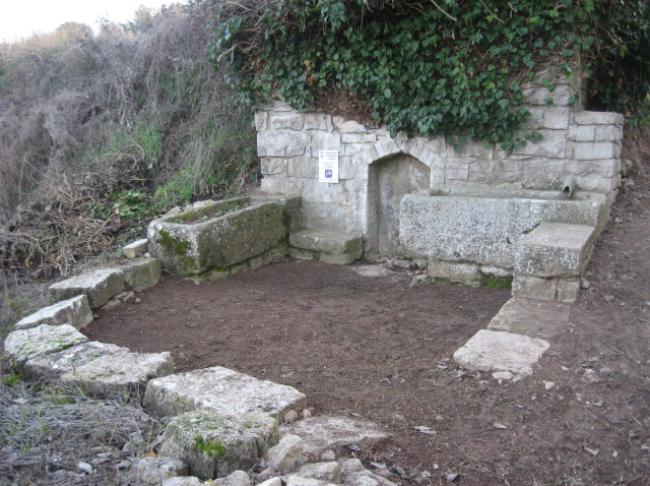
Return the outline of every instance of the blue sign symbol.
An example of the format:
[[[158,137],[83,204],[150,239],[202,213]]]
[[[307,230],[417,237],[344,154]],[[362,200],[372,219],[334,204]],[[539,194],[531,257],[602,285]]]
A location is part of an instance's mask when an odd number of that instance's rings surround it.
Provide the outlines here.
[[[333,176],[333,171],[330,169],[326,169],[325,172],[325,178],[332,178]]]

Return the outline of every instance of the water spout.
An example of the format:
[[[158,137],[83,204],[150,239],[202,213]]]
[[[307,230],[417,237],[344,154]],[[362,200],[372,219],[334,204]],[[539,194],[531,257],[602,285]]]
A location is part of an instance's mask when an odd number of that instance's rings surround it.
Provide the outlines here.
[[[574,176],[567,176],[564,180],[562,187],[561,194],[561,199],[571,199],[574,197],[576,188],[576,181]]]

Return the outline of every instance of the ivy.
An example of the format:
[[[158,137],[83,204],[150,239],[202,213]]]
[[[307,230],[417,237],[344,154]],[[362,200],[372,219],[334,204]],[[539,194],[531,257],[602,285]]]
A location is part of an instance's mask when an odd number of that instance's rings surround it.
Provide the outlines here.
[[[242,99],[253,102],[265,99],[277,91],[296,109],[316,108],[321,94],[346,92],[364,101],[374,122],[386,125],[392,134],[402,130],[410,134],[443,135],[454,140],[476,139],[510,148],[536,136],[522,128],[530,115],[524,107],[523,87],[548,63],[560,65],[568,76],[573,75],[577,61],[582,55],[589,64],[589,54],[599,47],[597,32],[603,29],[605,15],[597,16],[610,2],[603,0],[512,0],[508,2],[484,0],[440,0],[436,2],[408,0],[268,0],[236,4],[240,9],[231,6],[235,2],[224,2],[226,20],[218,24],[212,49],[214,63],[227,62],[234,68],[236,88]]]

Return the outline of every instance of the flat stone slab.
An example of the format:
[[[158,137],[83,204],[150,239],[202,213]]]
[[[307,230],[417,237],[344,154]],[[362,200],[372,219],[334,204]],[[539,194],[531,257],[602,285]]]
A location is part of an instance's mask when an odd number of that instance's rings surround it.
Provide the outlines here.
[[[126,245],[121,249],[125,257],[131,259],[136,258],[143,255],[147,252],[148,248],[148,241],[145,237],[145,239],[140,239]]]
[[[363,248],[363,244],[361,235],[352,235],[328,231],[314,230],[304,230],[299,232],[291,233],[289,239],[291,246],[301,249],[331,255],[336,255],[349,254],[360,258]]]
[[[21,366],[30,359],[43,355],[59,352],[68,348],[87,341],[87,337],[71,326],[67,324],[54,326],[46,324],[42,324],[35,327],[11,332],[6,338],[4,344],[5,351],[8,357]]]
[[[58,325],[69,324],[78,329],[82,328],[91,322],[94,317],[86,295],[79,295],[69,299],[63,300],[52,305],[41,309],[36,312],[25,317],[16,323],[15,329],[25,329],[35,327],[41,324]]]
[[[396,273],[385,266],[380,264],[373,265],[364,265],[352,266],[351,269],[360,275],[366,277],[371,278],[391,277]]]
[[[137,292],[139,292],[155,285],[159,282],[161,274],[161,265],[160,260],[152,257],[143,257],[141,258],[133,259],[121,264],[117,268],[122,274],[127,288],[132,289]]]
[[[175,374],[149,381],[144,398],[144,406],[149,412],[159,416],[173,416],[196,409],[206,409],[218,412],[225,416],[253,413],[261,413],[275,417],[282,417],[290,408],[299,411],[304,408],[306,401],[305,395],[292,387],[258,379],[223,367],[212,367],[179,374]]]
[[[586,225],[543,222],[523,238],[515,255],[515,274],[542,277],[575,277],[580,275],[588,262],[592,250],[595,231],[595,227]]]
[[[538,362],[542,355],[550,346],[547,341],[518,334],[502,331],[480,330],[453,354],[454,360],[461,366],[470,370],[491,372],[496,371],[508,371],[515,374],[524,376],[532,374],[532,366]]]
[[[160,457],[168,457],[180,460],[188,464],[190,474],[204,480],[225,476],[237,470],[249,470],[277,440],[277,425],[274,418],[264,413],[254,412],[228,416],[212,410],[196,410],[173,417],[169,422],[162,436],[162,445],[159,452]]]
[[[91,308],[95,309],[100,307],[113,297],[123,291],[125,287],[124,277],[120,270],[113,268],[107,268],[93,270],[57,283],[49,287],[49,291],[51,298],[55,301],[66,299],[82,294],[87,295]]]
[[[315,458],[319,457],[322,452],[329,449],[338,449],[346,446],[355,445],[364,448],[380,443],[388,439],[389,435],[373,422],[348,417],[323,415],[308,418],[288,425],[281,426],[280,431],[282,435],[291,434],[302,438],[305,444],[304,452]]]
[[[571,305],[566,303],[513,297],[505,303],[488,325],[488,330],[501,331],[506,331],[544,339],[550,339],[566,331],[570,315]]]
[[[160,376],[173,372],[173,363],[170,353],[136,353],[119,346],[95,342],[88,342],[63,351],[34,358],[26,362],[24,367],[26,375],[33,378],[42,378],[63,383],[74,383],[92,397],[140,401],[148,380]]]

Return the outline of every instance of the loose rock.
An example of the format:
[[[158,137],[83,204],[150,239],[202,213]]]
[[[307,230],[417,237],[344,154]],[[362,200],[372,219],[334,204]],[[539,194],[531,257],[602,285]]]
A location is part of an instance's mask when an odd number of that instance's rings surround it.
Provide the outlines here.
[[[301,458],[305,447],[305,443],[299,436],[291,434],[285,434],[278,444],[268,450],[267,457],[267,463],[279,471],[286,472],[292,470]]]
[[[82,328],[91,322],[94,318],[87,296],[83,295],[79,295],[69,299],[58,302],[50,306],[41,309],[17,322],[15,326],[16,329],[25,329],[35,327],[41,324],[58,325],[69,324],[78,329]]]
[[[333,461],[332,462],[310,463],[302,466],[294,472],[299,476],[307,478],[311,478],[334,483],[340,482],[341,476],[341,470],[340,466],[337,462]]]
[[[181,476],[188,473],[187,465],[182,461],[174,459],[162,457],[146,457],[137,461],[133,467],[138,484],[158,485],[165,479],[175,476]]]

